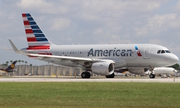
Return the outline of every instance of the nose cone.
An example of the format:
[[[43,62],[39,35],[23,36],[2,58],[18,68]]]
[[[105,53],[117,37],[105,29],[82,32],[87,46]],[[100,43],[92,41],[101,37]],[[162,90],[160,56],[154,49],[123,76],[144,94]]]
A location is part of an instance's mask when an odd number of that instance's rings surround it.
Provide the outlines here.
[[[175,64],[179,62],[179,58],[175,55],[173,54],[170,58],[170,62],[173,64]]]
[[[175,55],[174,56],[174,60],[177,64],[179,62],[179,58]]]
[[[173,72],[177,73],[177,70],[174,69]]]

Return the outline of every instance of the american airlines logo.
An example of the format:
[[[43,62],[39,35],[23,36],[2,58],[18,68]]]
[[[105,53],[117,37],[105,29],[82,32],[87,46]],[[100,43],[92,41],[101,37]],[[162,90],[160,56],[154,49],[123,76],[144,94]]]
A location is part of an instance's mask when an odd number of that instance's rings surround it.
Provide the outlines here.
[[[138,56],[142,56],[141,52],[139,51],[137,46],[135,46],[135,49]]]
[[[89,51],[87,56],[89,57],[90,56],[99,56],[97,57],[101,56],[99,57],[106,56],[104,57],[111,56],[115,56],[120,57],[118,56],[127,57],[131,57],[133,52],[131,49],[127,49],[126,51],[126,49],[122,49],[122,50],[114,48],[115,49],[110,50],[104,49],[106,50],[94,50],[92,47]]]

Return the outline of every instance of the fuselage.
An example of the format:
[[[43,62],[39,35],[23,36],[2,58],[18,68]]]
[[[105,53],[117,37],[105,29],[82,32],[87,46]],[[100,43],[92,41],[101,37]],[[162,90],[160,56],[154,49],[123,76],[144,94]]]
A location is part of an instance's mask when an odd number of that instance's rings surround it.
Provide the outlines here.
[[[21,51],[29,52],[33,52],[38,54],[51,55],[62,56],[79,57],[95,59],[106,59],[113,60],[115,63],[115,68],[130,67],[128,68],[145,67],[150,67],[148,66],[155,67],[169,66],[178,62],[178,57],[172,53],[165,47],[159,45],[151,44],[103,44],[101,45],[52,45],[51,44],[50,49],[44,50],[23,50]],[[78,66],[71,61],[62,61],[54,59],[50,60],[48,58],[47,62],[52,62],[56,64],[64,65],[69,66]],[[164,53],[158,53],[159,50],[164,51],[166,52]],[[137,51],[135,47],[139,48],[138,49]],[[44,62],[47,59],[43,59]]]

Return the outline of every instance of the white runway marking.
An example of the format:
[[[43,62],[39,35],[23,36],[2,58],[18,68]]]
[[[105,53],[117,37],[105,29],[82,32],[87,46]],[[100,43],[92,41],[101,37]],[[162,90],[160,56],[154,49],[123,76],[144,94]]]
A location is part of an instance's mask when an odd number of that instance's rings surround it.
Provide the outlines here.
[[[125,79],[118,78],[110,79],[105,79],[107,78],[101,79],[79,79],[71,78],[73,79],[67,78],[0,78],[0,82],[154,82],[169,83],[180,83],[180,79],[178,78],[167,78],[151,79],[139,79],[135,78],[133,79],[134,78],[128,79],[129,78]]]

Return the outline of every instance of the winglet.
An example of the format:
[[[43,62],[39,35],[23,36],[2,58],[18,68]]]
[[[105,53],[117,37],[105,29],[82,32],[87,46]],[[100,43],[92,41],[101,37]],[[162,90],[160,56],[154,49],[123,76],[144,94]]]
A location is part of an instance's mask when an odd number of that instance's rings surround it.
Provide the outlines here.
[[[21,51],[19,51],[12,41],[9,39],[9,41],[12,47],[15,52],[21,54]]]

